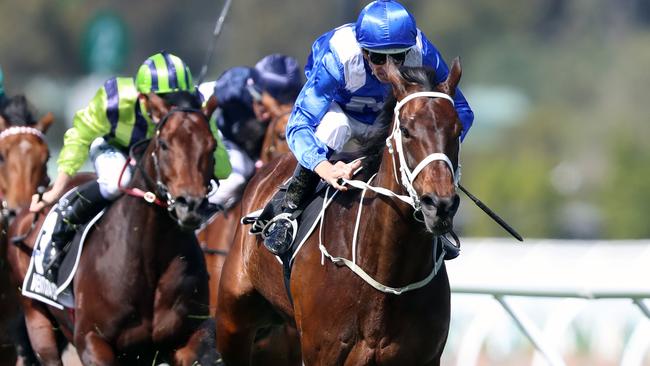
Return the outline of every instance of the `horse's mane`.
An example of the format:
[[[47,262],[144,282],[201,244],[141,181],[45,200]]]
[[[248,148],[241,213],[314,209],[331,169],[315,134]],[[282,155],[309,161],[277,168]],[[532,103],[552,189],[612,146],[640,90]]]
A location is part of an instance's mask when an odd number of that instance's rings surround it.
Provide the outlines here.
[[[180,91],[176,92],[161,94],[160,95],[165,101],[167,105],[172,106],[179,108],[201,109],[201,100],[198,94],[186,91]]]
[[[0,107],[0,114],[11,126],[34,126],[37,122],[34,109],[29,103],[24,95],[16,95],[4,101]]]
[[[397,101],[391,90],[391,92],[375,122],[377,128],[375,132],[362,141],[362,148],[360,151],[360,156],[365,156],[364,163],[364,171],[373,173],[378,170],[384,148],[386,147],[385,142],[391,131],[393,116],[393,111]],[[399,70],[402,76],[408,83],[413,84],[422,85],[424,90],[431,91],[435,85],[435,70],[428,67],[410,67],[402,66]]]

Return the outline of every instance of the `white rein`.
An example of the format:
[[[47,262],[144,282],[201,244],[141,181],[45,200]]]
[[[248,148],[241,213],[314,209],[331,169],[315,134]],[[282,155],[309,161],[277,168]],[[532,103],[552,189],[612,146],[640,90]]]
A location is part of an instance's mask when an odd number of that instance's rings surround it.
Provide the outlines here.
[[[446,94],[438,92],[418,92],[409,95],[397,103],[394,109],[394,124],[392,133],[386,140],[386,144],[392,157],[395,180],[406,189],[409,196],[400,195],[386,188],[371,186],[370,184],[375,174],[367,182],[343,179],[344,183],[362,190],[352,244],[352,260],[340,257],[335,257],[330,254],[322,243],[322,226],[325,209],[333,199],[337,192],[328,199],[329,187],[326,192],[322,210],[320,214],[321,218],[319,238],[319,248],[322,254],[321,262],[323,265],[325,256],[334,263],[342,263],[374,288],[382,292],[398,295],[426,286],[435,276],[444,262],[445,251],[443,246],[441,253],[437,253],[437,244],[440,239],[436,238],[433,245],[433,253],[434,265],[432,271],[426,278],[402,287],[392,287],[384,285],[377,281],[356,264],[356,251],[358,235],[361,218],[362,202],[368,189],[380,194],[398,199],[412,206],[416,212],[421,209],[418,195],[413,186],[413,182],[424,167],[434,161],[444,161],[454,176],[454,185],[458,185],[460,178],[460,166],[455,170],[452,163],[447,155],[443,153],[433,153],[424,158],[412,171],[407,167],[402,141],[402,135],[400,127],[399,112],[402,106],[412,99],[420,97],[437,98],[443,98],[454,104],[453,98]],[[398,177],[394,154],[396,151],[400,163],[401,183]],[[395,150],[393,146],[392,139],[395,143]]]

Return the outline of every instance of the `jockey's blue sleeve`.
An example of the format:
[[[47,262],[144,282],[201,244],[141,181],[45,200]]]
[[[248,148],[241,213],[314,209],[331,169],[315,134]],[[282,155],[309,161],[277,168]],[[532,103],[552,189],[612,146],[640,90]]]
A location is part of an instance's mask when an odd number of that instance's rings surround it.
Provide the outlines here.
[[[423,65],[433,68],[436,72],[436,82],[439,83],[445,80],[449,73],[449,69],[440,53],[426,37],[421,31],[423,51]],[[463,127],[461,134],[461,141],[463,140],[471,127],[474,119],[474,114],[460,88],[458,87],[454,96],[453,96],[455,108]]]
[[[319,60],[314,60],[315,64],[309,75],[308,79],[297,99],[288,123],[286,132],[288,145],[302,166],[313,171],[318,164],[327,159],[328,148],[326,144],[318,139],[315,135],[316,128],[334,100],[335,93],[342,87],[342,67],[333,54],[329,51]]]

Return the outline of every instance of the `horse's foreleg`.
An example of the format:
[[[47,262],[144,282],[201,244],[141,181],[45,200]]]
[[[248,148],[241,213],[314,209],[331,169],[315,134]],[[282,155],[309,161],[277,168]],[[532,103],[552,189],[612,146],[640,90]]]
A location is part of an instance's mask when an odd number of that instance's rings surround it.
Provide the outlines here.
[[[229,366],[249,366],[251,361],[251,350],[255,335],[255,329],[245,328],[229,322],[221,321],[217,330],[217,346],[223,358],[224,363]]]
[[[213,365],[217,364],[219,357],[216,350],[215,339],[215,326],[214,319],[208,319],[202,323],[200,327],[191,335],[186,345],[176,350],[174,354],[175,365],[186,366],[190,366],[198,362],[201,365]]]
[[[114,352],[110,344],[95,331],[90,331],[81,337],[75,336],[75,343],[77,346],[83,365],[104,366],[117,365]]]
[[[47,366],[61,366],[63,365],[57,344],[57,340],[55,330],[55,326],[47,315],[45,310],[42,306],[35,304],[30,300],[25,300],[24,307],[25,321],[30,342],[36,356],[42,365]]]

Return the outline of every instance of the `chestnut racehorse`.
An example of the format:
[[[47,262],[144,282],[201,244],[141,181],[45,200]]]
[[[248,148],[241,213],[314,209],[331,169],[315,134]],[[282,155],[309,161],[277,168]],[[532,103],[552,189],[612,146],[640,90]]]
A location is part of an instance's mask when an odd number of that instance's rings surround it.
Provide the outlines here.
[[[211,309],[216,309],[217,290],[219,286],[220,275],[222,266],[234,238],[234,234],[242,215],[240,201],[224,212],[218,213],[204,229],[199,232],[198,237],[205,254],[207,268],[210,274],[210,301]],[[290,151],[287,144],[285,134],[286,127],[292,108],[292,104],[279,104],[275,99],[264,93],[261,101],[272,117],[266,130],[260,155],[260,164],[265,164],[279,156]]]
[[[0,115],[0,197],[1,201],[0,214],[0,292],[0,365],[14,365],[17,356],[22,364],[33,364],[35,359],[25,332],[24,319],[20,311],[20,293],[10,275],[10,269],[6,262],[7,245],[11,245],[6,234],[10,223],[16,215],[29,206],[32,194],[36,193],[38,187],[46,187],[49,182],[46,165],[49,155],[49,150],[44,135],[53,121],[53,116],[50,112],[38,121],[34,120],[27,102],[24,96],[11,97],[5,108],[7,119]]]
[[[217,358],[214,342],[214,322],[210,317],[208,305],[208,277],[203,256],[193,231],[202,221],[198,209],[207,199],[209,182],[213,174],[213,152],[216,143],[197,98],[189,93],[171,107],[156,94],[148,94],[147,107],[157,124],[155,135],[147,145],[134,173],[129,192],[114,202],[88,236],[74,281],[75,310],[61,311],[26,298],[23,302],[31,343],[44,365],[61,365],[60,355],[55,346],[53,330],[59,327],[76,348],[84,364],[91,365],[139,364],[148,365],[164,362],[178,365],[213,364]],[[9,255],[15,275],[24,276],[29,260],[22,251],[14,250]],[[23,232],[31,222],[33,214],[19,216],[8,234]],[[148,203],[137,192],[155,192],[156,201]],[[36,236],[35,232],[25,240],[32,245]]]
[[[233,247],[224,265],[219,292],[217,315],[217,346],[228,366],[248,365],[251,358],[251,345],[259,329],[284,322],[294,323],[299,332],[304,365],[438,365],[448,334],[450,314],[450,287],[437,237],[451,230],[459,200],[456,189],[461,127],[452,99],[461,75],[460,63],[456,58],[446,80],[436,85],[433,71],[423,68],[397,68],[389,59],[388,74],[392,93],[376,123],[381,130],[362,145],[366,147],[363,173],[365,185],[358,180],[350,183],[367,188],[362,191],[353,189],[337,194],[325,212],[321,226],[307,240],[295,257],[290,280],[291,302],[284,285],[282,266],[263,246],[260,238],[249,234],[240,227],[235,236]],[[280,184],[291,176],[297,162],[290,155],[261,168],[249,183],[242,200],[242,212],[252,212],[262,208],[271,198]]]
[[[231,247],[236,229],[240,224],[242,214],[240,201],[226,211],[217,214],[214,218],[198,235],[199,240],[204,251],[206,263],[210,277],[210,299],[211,315],[216,309],[219,284],[224,261]],[[254,347],[253,364],[292,365],[300,365],[299,345],[297,342],[295,328],[286,327],[268,329],[264,336],[259,338]],[[260,163],[265,164],[290,151],[285,138],[286,127],[293,105],[289,104],[280,104],[266,93],[263,93],[262,102],[272,116],[265,133],[260,154]]]

